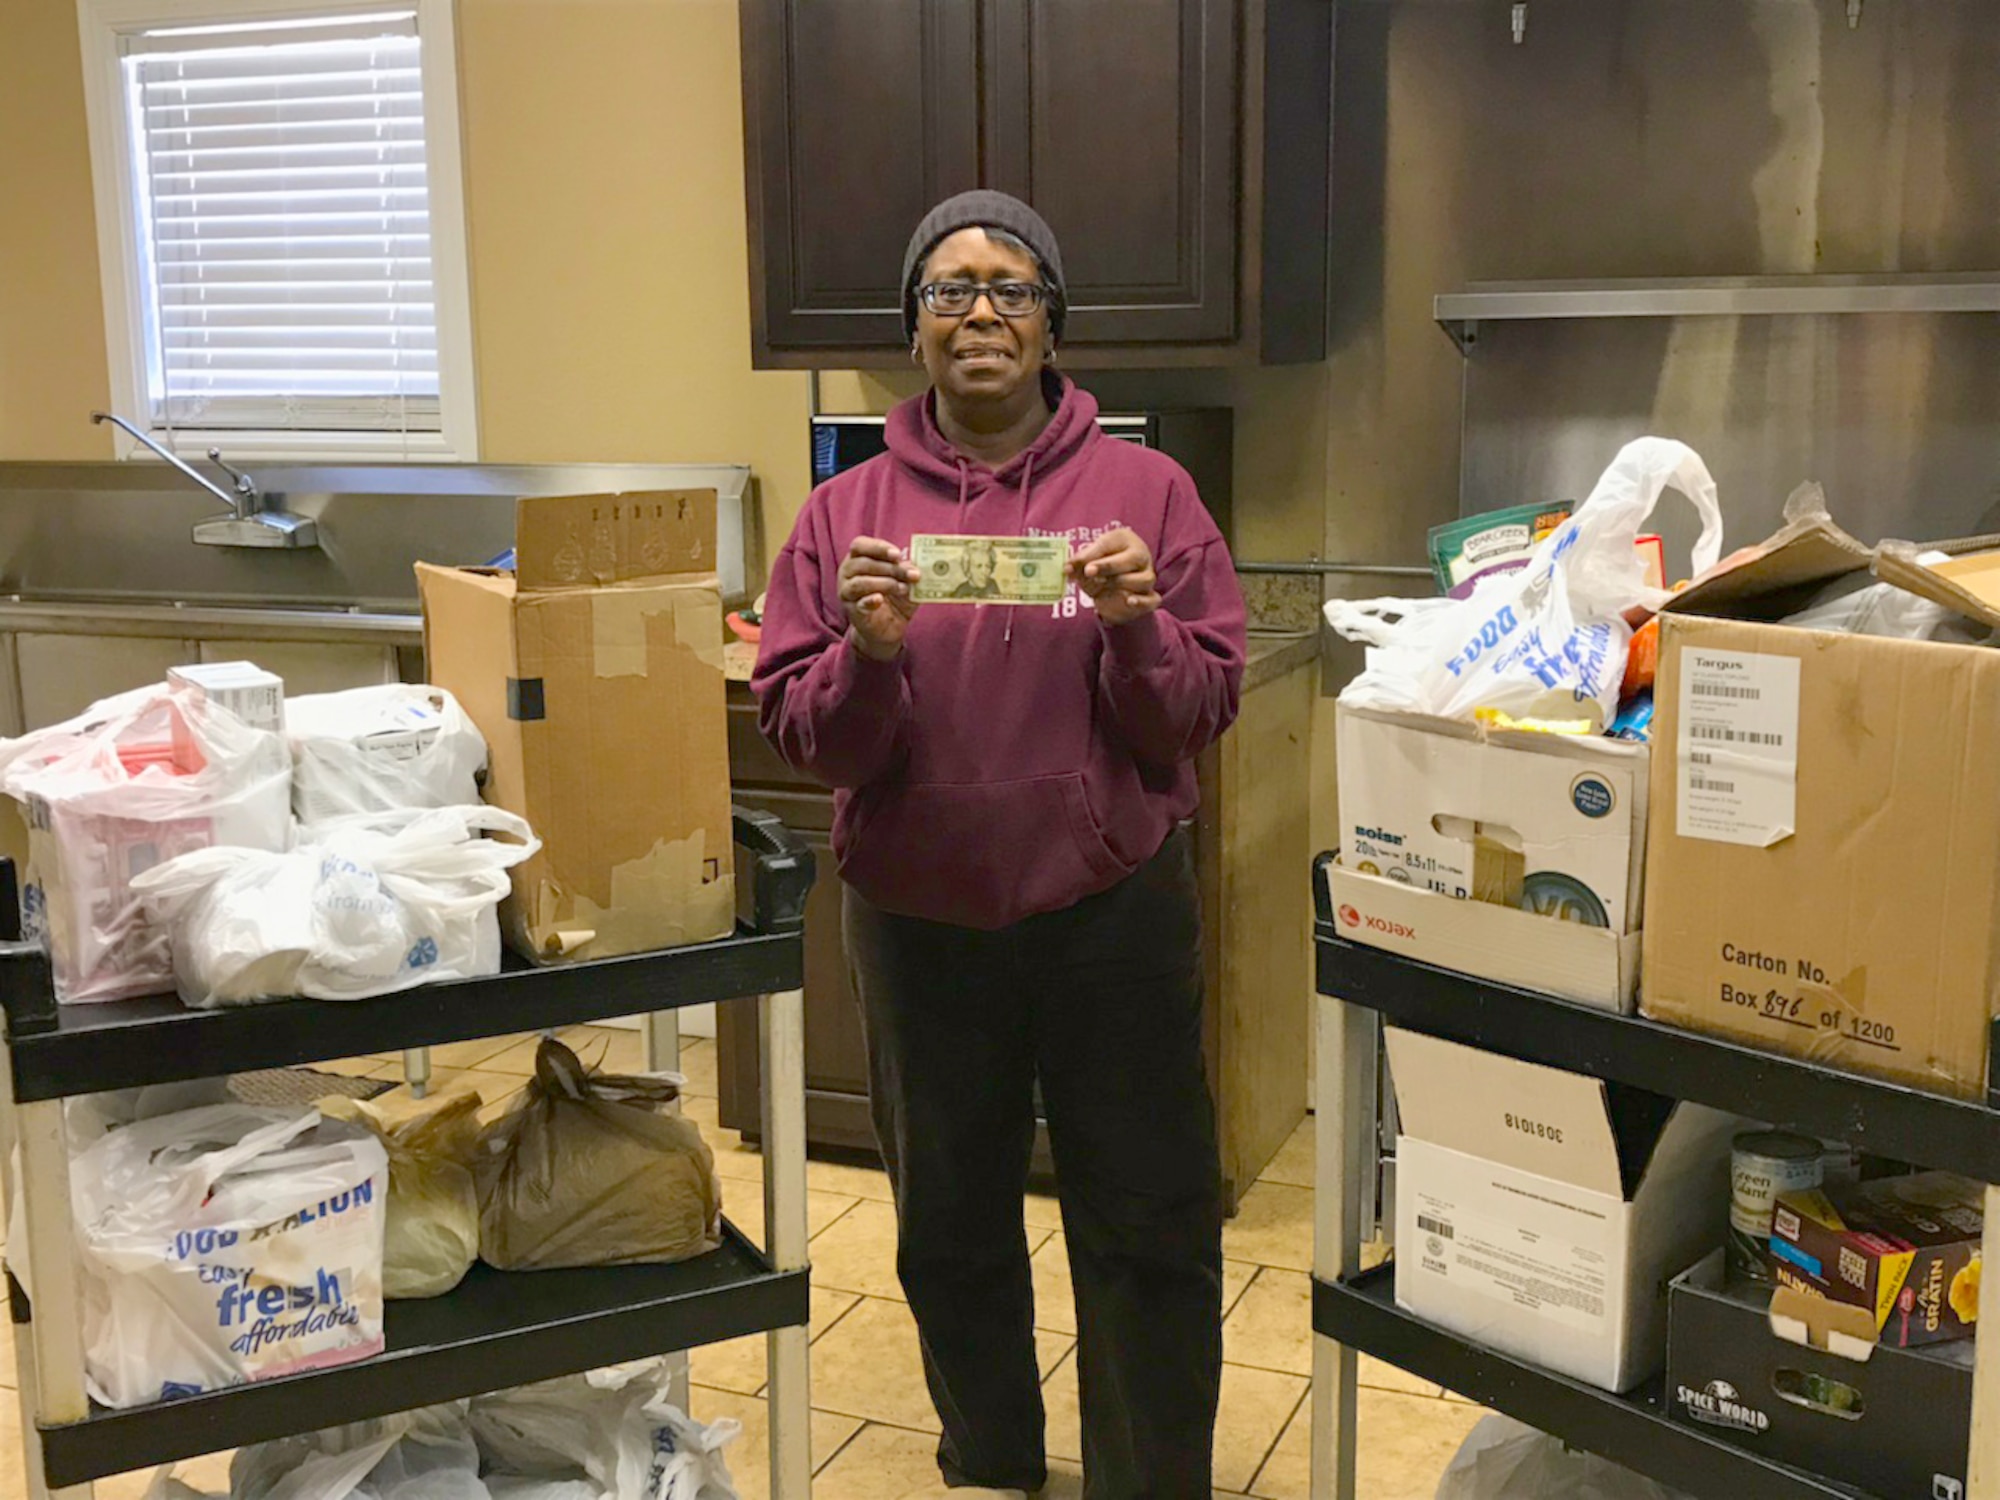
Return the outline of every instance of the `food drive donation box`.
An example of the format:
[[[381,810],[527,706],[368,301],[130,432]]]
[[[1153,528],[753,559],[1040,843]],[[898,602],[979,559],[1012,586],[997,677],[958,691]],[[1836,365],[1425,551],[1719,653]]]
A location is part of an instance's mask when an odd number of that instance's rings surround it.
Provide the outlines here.
[[[1865,549],[1823,519],[1792,524],[1760,556],[1677,597],[1663,616],[1653,744],[1641,1010],[1654,1019],[1961,1098],[1982,1097],[1987,1083],[1990,1023],[2000,995],[2000,654],[1990,647],[1829,633],[1774,624],[1813,591],[1851,575],[1858,586],[1882,580],[1947,605],[1977,625],[2000,623],[2000,557],[1987,553],[1928,568],[1910,557]]]
[[[540,963],[600,958],[726,937],[734,928],[735,900],[720,599],[715,564],[716,500],[713,490],[522,498],[517,507],[516,570],[418,566],[430,680],[454,693],[485,736],[491,758],[486,800],[524,817],[543,843],[539,853],[513,870],[513,894],[501,911],[509,944]]]

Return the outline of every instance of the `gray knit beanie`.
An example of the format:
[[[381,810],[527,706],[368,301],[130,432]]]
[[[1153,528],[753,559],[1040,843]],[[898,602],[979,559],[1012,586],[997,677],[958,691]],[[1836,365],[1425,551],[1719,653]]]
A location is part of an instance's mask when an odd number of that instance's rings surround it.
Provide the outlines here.
[[[934,207],[923,219],[910,240],[903,269],[903,314],[905,339],[915,337],[918,309],[916,278],[929,253],[946,238],[961,230],[974,227],[997,229],[1013,235],[1027,245],[1040,264],[1043,281],[1051,293],[1048,300],[1051,334],[1060,340],[1066,316],[1067,303],[1060,252],[1056,239],[1046,222],[1029,205],[1005,193],[984,188],[958,194]]]

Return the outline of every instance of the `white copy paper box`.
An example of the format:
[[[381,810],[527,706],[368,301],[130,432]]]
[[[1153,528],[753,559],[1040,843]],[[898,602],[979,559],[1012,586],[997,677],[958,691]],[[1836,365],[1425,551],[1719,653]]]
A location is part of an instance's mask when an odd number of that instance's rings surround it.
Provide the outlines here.
[[[1327,867],[1336,931],[1342,938],[1471,975],[1627,1015],[1635,1009],[1639,975],[1640,933],[1622,934],[1491,903],[1440,895],[1381,877],[1357,874],[1336,863]]]
[[[1630,1096],[1616,1126],[1610,1089],[1601,1081],[1390,1027],[1386,1035],[1402,1128],[1397,1150],[1397,1305],[1451,1332],[1611,1391],[1625,1391],[1664,1368],[1668,1280],[1721,1240],[1727,1214],[1729,1144],[1740,1120],[1703,1106]],[[1636,1166],[1621,1172],[1620,1129]]]
[[[1623,935],[1640,927],[1649,772],[1648,746],[1607,739],[1517,731],[1491,732],[1471,723],[1342,706],[1337,709],[1337,757],[1343,864],[1349,869],[1453,897],[1470,897],[1475,889],[1476,835],[1513,849],[1522,883],[1523,904],[1541,914],[1560,912]]]

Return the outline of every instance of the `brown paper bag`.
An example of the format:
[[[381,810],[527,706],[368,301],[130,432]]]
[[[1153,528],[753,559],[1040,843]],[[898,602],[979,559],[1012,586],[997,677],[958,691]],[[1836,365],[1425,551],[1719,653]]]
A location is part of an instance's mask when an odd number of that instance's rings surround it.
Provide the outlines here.
[[[476,1168],[479,1192],[481,1257],[501,1270],[673,1262],[700,1255],[719,1247],[721,1203],[711,1152],[695,1123],[665,1108],[678,1096],[678,1086],[662,1078],[611,1076],[587,1068],[571,1049],[547,1038],[538,1049],[535,1077],[483,1138]]]

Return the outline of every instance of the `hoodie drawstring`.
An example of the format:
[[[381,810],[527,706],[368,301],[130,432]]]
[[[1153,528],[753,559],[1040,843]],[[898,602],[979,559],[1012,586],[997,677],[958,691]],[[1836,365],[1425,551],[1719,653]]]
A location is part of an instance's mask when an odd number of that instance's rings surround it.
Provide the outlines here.
[[[1019,533],[1024,537],[1028,535],[1028,521],[1032,482],[1036,457],[1035,451],[1031,448],[1025,458],[1020,489],[1020,512]],[[1008,607],[1007,622],[1003,635],[1003,646],[1011,648],[1012,628],[1016,607]]]

